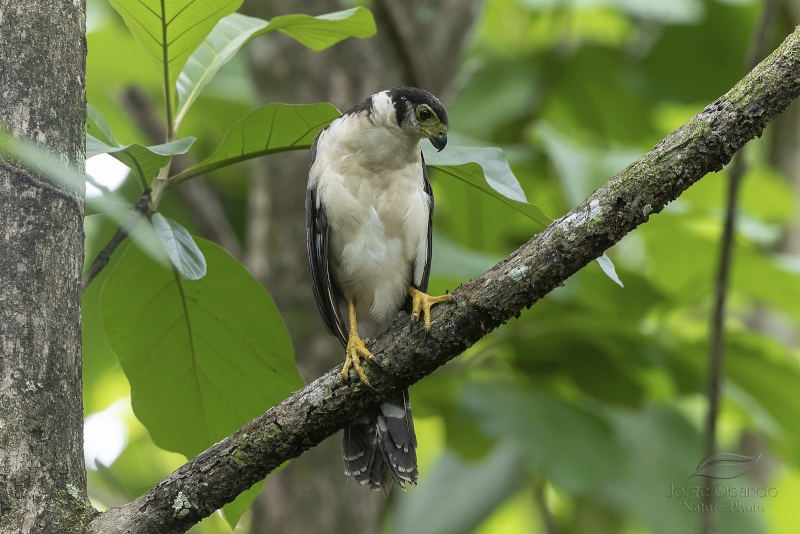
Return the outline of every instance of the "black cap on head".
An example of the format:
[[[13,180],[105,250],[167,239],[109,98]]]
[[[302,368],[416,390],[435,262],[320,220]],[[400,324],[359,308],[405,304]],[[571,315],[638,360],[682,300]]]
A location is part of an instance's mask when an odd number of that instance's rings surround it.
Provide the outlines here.
[[[411,87],[399,87],[388,90],[396,111],[396,118],[398,125],[402,124],[408,108],[404,105],[397,105],[407,100],[414,106],[424,103],[428,105],[435,112],[442,124],[448,125],[448,118],[446,109],[442,103],[431,93],[422,89]]]

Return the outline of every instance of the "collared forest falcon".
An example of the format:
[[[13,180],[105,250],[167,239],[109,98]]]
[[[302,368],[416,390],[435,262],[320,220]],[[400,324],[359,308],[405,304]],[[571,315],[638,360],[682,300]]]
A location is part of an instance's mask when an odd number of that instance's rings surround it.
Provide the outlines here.
[[[315,297],[323,320],[330,333],[338,337],[347,350],[342,374],[346,377],[352,368],[362,382],[369,383],[360,361],[373,359],[362,338],[375,338],[389,328],[398,311],[410,301],[412,326],[421,319],[426,331],[431,330],[430,307],[434,304],[453,301],[451,296],[431,297],[426,294],[431,260],[432,191],[419,144],[425,137],[440,151],[447,143],[448,119],[446,110],[440,101],[427,91],[409,87],[400,87],[374,94],[336,119],[317,136],[312,147],[306,204],[307,248]],[[393,480],[403,488],[417,481],[416,441],[407,389],[393,393],[379,408],[364,414],[344,429],[343,448],[345,474],[388,495]]]

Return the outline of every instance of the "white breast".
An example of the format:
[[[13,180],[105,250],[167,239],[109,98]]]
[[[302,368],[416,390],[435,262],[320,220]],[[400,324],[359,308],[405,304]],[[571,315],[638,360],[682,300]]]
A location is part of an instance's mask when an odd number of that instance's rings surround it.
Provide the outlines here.
[[[317,186],[318,201],[326,210],[329,226],[329,253],[333,276],[347,299],[356,299],[359,329],[362,336],[375,337],[388,327],[405,300],[407,285],[413,281],[417,285],[421,281],[427,253],[427,231],[431,198],[424,192],[422,164],[418,139],[410,139],[399,127],[380,123],[375,116],[371,119],[364,113],[338,119],[318,139],[316,159],[310,171],[309,187]]]

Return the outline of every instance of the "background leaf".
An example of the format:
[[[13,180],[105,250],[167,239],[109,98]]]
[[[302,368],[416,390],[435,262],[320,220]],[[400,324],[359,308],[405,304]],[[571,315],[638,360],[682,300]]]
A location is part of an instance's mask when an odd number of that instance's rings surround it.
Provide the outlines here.
[[[131,144],[123,146],[110,146],[87,133],[86,138],[86,158],[104,153],[108,153],[129,167],[148,184],[157,171],[169,163],[173,155],[186,153],[195,141],[195,137],[187,137],[164,144],[146,147],[139,144]]]
[[[168,105],[172,103],[173,88],[180,72],[193,51],[200,45],[219,19],[236,11],[243,0],[109,0],[111,4],[120,14],[128,27],[139,43],[145,48],[163,76]]]
[[[437,152],[427,143],[422,143],[422,149],[426,165],[468,184],[500,200],[530,218],[544,228],[553,221],[537,206],[528,203],[525,195],[517,179],[511,170],[504,154],[499,148],[480,148],[460,146],[449,146],[441,152]]]
[[[98,110],[88,102],[87,105],[87,133],[93,134],[94,137],[111,146],[120,146],[106,120]]]
[[[198,245],[211,268],[200,281],[184,281],[148,258],[135,247],[128,247],[104,284],[101,296],[101,311],[109,343],[117,355],[130,382],[133,409],[159,447],[192,457],[279,402],[303,384],[295,368],[291,340],[278,311],[268,294],[237,261],[217,245],[198,239]]]
[[[599,265],[604,273],[613,281],[620,286],[624,288],[624,286],[617,274],[616,269],[613,263],[606,253],[605,253],[596,260]]]
[[[443,454],[426,480],[395,508],[393,532],[400,534],[456,534],[471,531],[499,504],[518,489],[523,478],[519,450],[513,444],[507,443],[498,446],[480,462],[466,462],[450,450]]]
[[[355,8],[314,17],[303,14],[286,15],[273,18],[270,22],[270,26],[291,37],[312,50],[319,51],[331,46],[348,37],[366,38],[375,35],[376,29],[374,18],[369,10],[360,6]]]
[[[259,495],[264,485],[265,480],[257,483],[237,496],[235,500],[223,506],[221,510],[223,517],[232,530],[236,528],[242,515],[249,509],[253,502]],[[281,467],[272,472],[278,472]]]
[[[457,166],[470,163],[478,163],[483,170],[486,182],[496,191],[513,200],[527,203],[527,199],[516,177],[513,173],[501,149],[494,147],[485,148],[462,146],[449,146],[440,152],[436,151],[427,143],[422,143],[422,149],[427,165],[438,167],[443,166]]]
[[[155,231],[164,248],[172,264],[186,280],[198,280],[205,276],[207,269],[206,260],[187,230],[175,221],[157,213],[152,216],[152,223]]]
[[[256,110],[234,124],[226,134],[222,142],[208,158],[172,178],[176,182],[226,166],[260,156],[291,150],[308,149],[319,131],[341,114],[335,107],[327,103],[305,105],[269,104]]]
[[[582,493],[595,486],[612,473],[620,463],[619,446],[610,425],[596,414],[538,391],[495,386],[472,385],[465,390],[462,399],[464,406],[478,417],[482,427],[488,435],[510,437],[518,443],[529,468],[544,473],[558,487],[571,494]]]
[[[202,45],[193,52],[177,79],[178,106],[175,118],[176,128],[201,91],[214,77],[220,68],[226,63],[248,42],[258,36],[272,31],[279,30],[314,50],[322,50],[349,37],[365,38],[374,35],[376,30],[374,20],[370,11],[362,7],[350,9],[316,17],[302,14],[279,16],[269,21],[234,13],[221,19],[205,39]]]

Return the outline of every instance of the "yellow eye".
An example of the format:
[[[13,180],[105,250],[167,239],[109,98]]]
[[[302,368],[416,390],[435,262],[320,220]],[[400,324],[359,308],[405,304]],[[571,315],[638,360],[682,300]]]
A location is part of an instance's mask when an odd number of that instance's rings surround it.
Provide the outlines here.
[[[430,109],[426,106],[420,106],[417,111],[417,115],[420,120],[425,121],[431,119],[432,115],[432,113]]]

